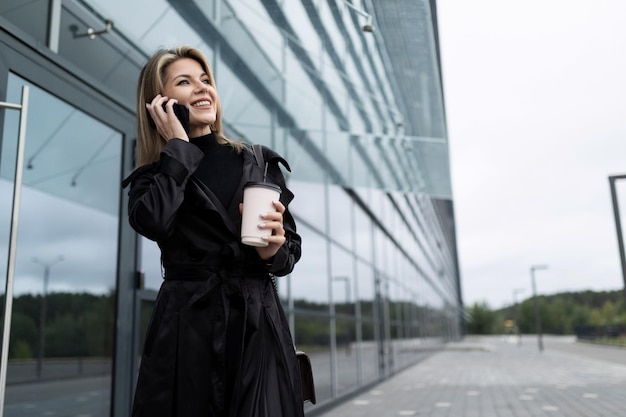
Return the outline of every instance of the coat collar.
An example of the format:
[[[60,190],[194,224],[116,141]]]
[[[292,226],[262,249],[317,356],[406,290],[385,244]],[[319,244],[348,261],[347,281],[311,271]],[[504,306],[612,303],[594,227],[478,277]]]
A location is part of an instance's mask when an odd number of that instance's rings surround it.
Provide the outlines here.
[[[262,169],[258,166],[251,151],[246,147],[242,152],[244,160],[241,180],[234,194],[228,207],[225,207],[210,189],[199,179],[194,175],[192,175],[188,184],[187,188],[197,202],[199,208],[210,210],[217,212],[226,226],[235,236],[239,236],[241,231],[241,216],[239,210],[239,205],[243,200],[243,188],[246,183],[252,181],[261,181],[263,177]]]

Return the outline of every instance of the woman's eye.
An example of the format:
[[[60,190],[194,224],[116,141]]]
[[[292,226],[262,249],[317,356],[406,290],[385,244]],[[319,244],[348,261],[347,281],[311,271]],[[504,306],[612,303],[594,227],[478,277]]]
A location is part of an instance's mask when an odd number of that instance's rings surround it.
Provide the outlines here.
[[[179,85],[188,84],[188,81],[186,80],[182,80],[178,82],[177,85]]]
[[[209,79],[205,79],[204,81],[203,79],[203,83],[208,84],[206,85],[210,85],[210,81]]]

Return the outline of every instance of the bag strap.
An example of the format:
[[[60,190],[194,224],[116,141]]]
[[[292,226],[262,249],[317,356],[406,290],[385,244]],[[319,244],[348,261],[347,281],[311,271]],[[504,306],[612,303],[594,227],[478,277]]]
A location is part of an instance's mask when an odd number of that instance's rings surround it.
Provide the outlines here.
[[[264,182],[267,174],[267,172],[268,164],[266,163],[264,159],[262,146],[259,144],[256,144],[252,145],[257,163],[259,167],[263,170],[263,180]]]
[[[262,146],[259,144],[254,144],[252,145],[254,152],[256,161],[259,166],[259,167],[264,168],[265,163],[262,150]]]
[[[252,147],[254,152],[255,158],[259,167],[264,170],[264,180],[267,173],[267,164],[264,160],[263,152],[261,144],[253,144]],[[278,288],[275,277],[274,275],[270,273],[272,284],[277,295],[278,293]]]

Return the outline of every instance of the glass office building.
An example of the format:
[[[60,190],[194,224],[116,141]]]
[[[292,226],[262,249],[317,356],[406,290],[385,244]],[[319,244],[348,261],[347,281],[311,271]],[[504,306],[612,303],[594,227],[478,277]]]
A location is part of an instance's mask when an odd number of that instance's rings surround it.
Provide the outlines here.
[[[290,276],[278,279],[278,288],[298,347],[312,355],[319,405],[305,405],[309,415],[412,364],[461,335],[462,299],[460,290],[435,5],[432,0],[5,0],[0,3],[0,270],[2,306],[1,416],[128,416],[144,330],[162,277],[156,244],[135,235],[126,219],[127,195],[119,183],[134,167],[136,81],[141,67],[156,48],[187,44],[200,48],[210,59],[222,102],[227,136],[247,142],[268,145],[282,154],[293,168],[287,179],[296,196],[291,208],[303,239],[303,257]]]

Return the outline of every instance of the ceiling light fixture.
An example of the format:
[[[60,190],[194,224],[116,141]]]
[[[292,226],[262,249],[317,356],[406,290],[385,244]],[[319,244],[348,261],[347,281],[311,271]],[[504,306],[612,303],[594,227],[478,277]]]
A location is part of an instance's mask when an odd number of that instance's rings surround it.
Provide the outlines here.
[[[364,11],[358,8],[348,0],[343,0],[344,3],[350,8],[358,14],[366,18],[366,22],[362,29],[364,32],[371,33],[375,30],[372,24],[372,16]]]
[[[103,30],[97,31],[90,27],[86,30],[88,31],[80,34],[76,33],[78,30],[78,25],[70,25],[70,30],[73,34],[73,38],[89,37],[89,39],[94,39],[98,35],[105,34],[110,32],[113,26],[113,21],[108,18],[105,22],[105,27]]]

